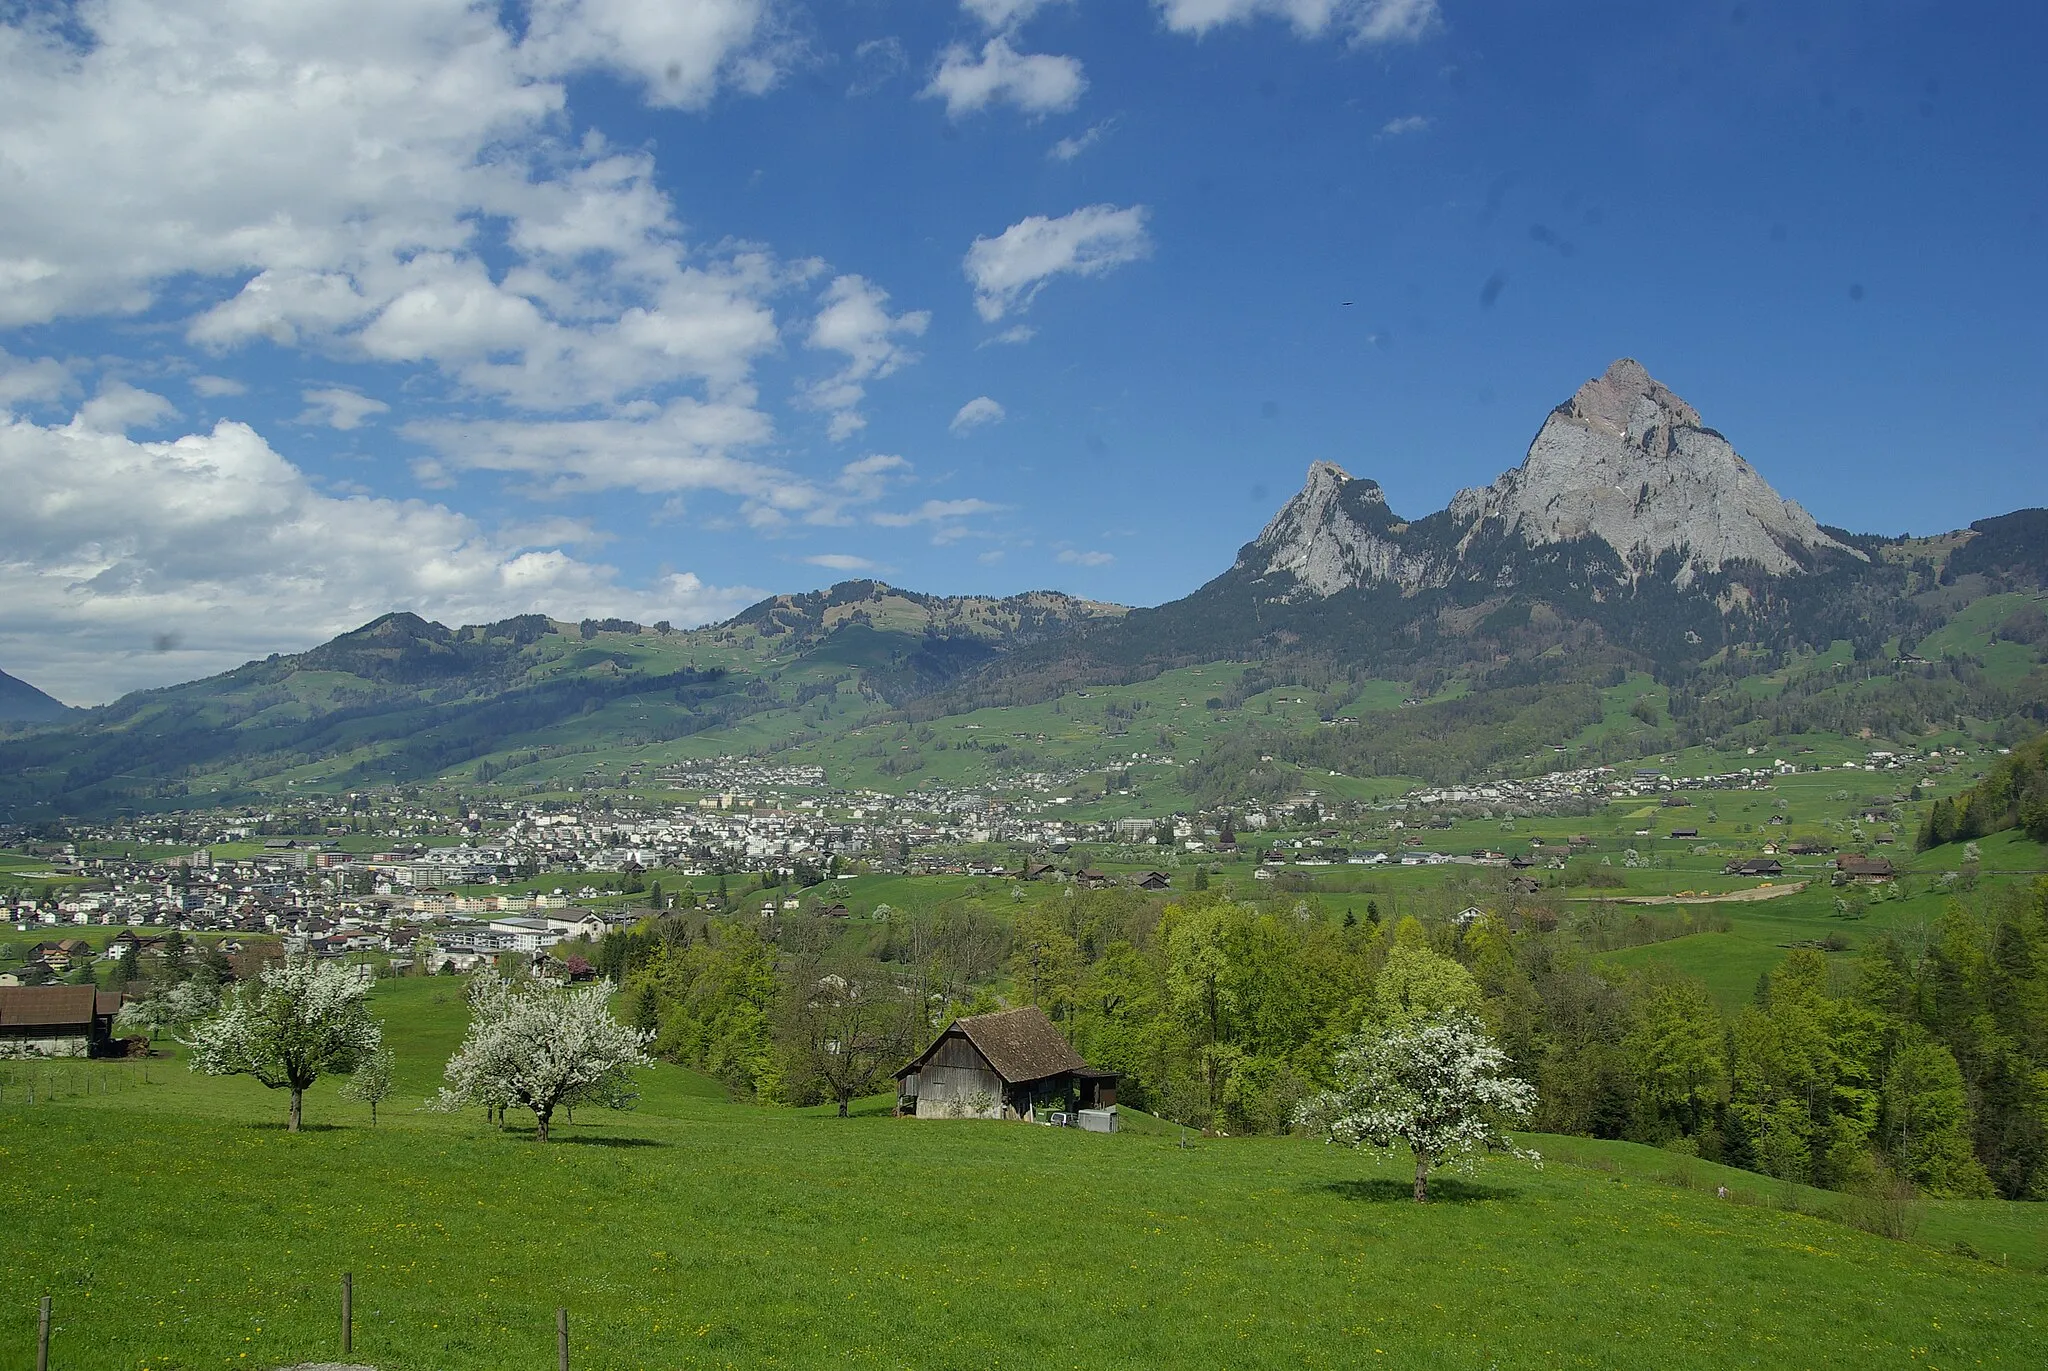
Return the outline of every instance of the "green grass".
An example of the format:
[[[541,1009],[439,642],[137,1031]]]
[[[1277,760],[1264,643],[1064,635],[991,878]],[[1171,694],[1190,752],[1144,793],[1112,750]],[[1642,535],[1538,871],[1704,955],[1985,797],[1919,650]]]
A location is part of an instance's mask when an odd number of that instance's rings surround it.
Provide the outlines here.
[[[76,1069],[127,1073],[128,1088],[26,1106],[0,1085],[0,1171],[14,1180],[0,1262],[0,1369],[30,1365],[35,1296],[55,1296],[57,1367],[271,1366],[332,1356],[339,1273],[355,1273],[358,1359],[387,1369],[546,1366],[556,1305],[570,1308],[578,1367],[916,1366],[1641,1366],[1649,1348],[1665,1366],[2037,1365],[2042,1334],[2041,1208],[2005,1205],[1927,1214],[1925,1242],[1891,1242],[1811,1214],[1725,1200],[1658,1179],[1674,1158],[1645,1148],[1543,1139],[1586,1165],[1496,1163],[1438,1182],[1440,1204],[1413,1206],[1404,1164],[1291,1140],[1206,1140],[1184,1149],[1170,1127],[1099,1136],[1021,1126],[894,1121],[871,1104],[849,1119],[732,1103],[710,1082],[669,1067],[650,1073],[638,1112],[583,1114],[548,1148],[464,1116],[411,1113],[460,1033],[460,1000],[440,981],[382,985],[375,998],[399,1053],[399,1092],[374,1130],[324,1082],[309,1099],[307,1134],[282,1132],[283,1098],[244,1080],[205,1080],[158,1061],[146,1086],[126,1063]],[[1936,1250],[1964,1240],[1991,1262]]]

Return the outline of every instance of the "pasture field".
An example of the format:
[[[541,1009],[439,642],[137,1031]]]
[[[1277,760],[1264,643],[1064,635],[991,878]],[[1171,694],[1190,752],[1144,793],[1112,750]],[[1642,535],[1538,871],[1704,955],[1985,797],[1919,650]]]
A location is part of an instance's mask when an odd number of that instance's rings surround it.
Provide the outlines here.
[[[1144,1126],[1110,1137],[1016,1125],[897,1121],[875,1100],[851,1119],[732,1102],[707,1080],[667,1066],[648,1073],[636,1112],[583,1112],[547,1148],[477,1117],[416,1113],[462,1029],[462,1002],[451,985],[425,981],[380,984],[373,1000],[399,1058],[398,1087],[375,1129],[325,1081],[308,1098],[306,1134],[283,1132],[284,1100],[245,1079],[201,1079],[160,1058],[143,1084],[134,1063],[19,1069],[0,1084],[0,1166],[10,1199],[0,1242],[0,1371],[32,1365],[35,1297],[55,1297],[55,1367],[74,1368],[270,1367],[334,1355],[339,1273],[355,1273],[356,1359],[387,1369],[552,1366],[554,1307],[569,1307],[578,1368],[818,1366],[1623,1367],[2038,1366],[2048,1297],[2042,1206],[1928,1204],[1917,1241],[1890,1241],[1808,1212],[1843,1197],[1756,1191],[1754,1204],[1714,1196],[1718,1168],[1632,1145],[1534,1139],[1568,1157],[1541,1168],[1503,1160],[1438,1183],[1439,1203],[1412,1205],[1405,1165],[1293,1139],[1179,1141],[1174,1130]],[[22,1104],[23,1070],[71,1071],[54,1100]]]

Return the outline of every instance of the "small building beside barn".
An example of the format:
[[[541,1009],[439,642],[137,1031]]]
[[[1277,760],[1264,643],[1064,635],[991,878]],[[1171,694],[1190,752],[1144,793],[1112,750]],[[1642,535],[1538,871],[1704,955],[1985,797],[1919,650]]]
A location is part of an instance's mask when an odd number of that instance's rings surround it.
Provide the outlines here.
[[[1055,1115],[1096,1131],[1115,1131],[1116,1073],[1091,1068],[1036,1006],[954,1019],[925,1051],[898,1071],[899,1114],[925,1118],[973,1118],[1052,1122]]]
[[[0,988],[0,1057],[80,1057],[112,1055],[115,1050],[111,1027],[123,999],[118,992],[101,991],[92,986],[21,986]]]

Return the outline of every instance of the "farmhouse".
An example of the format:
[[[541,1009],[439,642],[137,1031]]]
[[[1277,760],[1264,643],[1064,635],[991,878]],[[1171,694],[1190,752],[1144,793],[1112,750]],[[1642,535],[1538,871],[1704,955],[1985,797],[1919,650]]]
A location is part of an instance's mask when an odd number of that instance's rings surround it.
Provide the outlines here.
[[[898,1113],[923,1118],[976,1118],[1045,1121],[1046,1114],[1077,1110],[1096,1117],[1083,1119],[1083,1126],[1114,1132],[1117,1074],[1089,1067],[1038,1007],[956,1018],[926,1050],[896,1073],[899,1089]]]
[[[1768,876],[1775,877],[1783,874],[1782,864],[1777,859],[1768,857],[1734,860],[1726,864],[1723,872],[1730,875],[1759,877]]]
[[[1159,871],[1148,871],[1133,878],[1133,883],[1136,888],[1153,892],[1163,891],[1171,888],[1171,880],[1169,876]]]
[[[1863,854],[1844,854],[1838,858],[1836,864],[1841,877],[1863,883],[1881,883],[1895,879],[1896,871],[1889,858],[1868,856]]]
[[[0,987],[0,1057],[81,1057],[109,1054],[112,1049],[112,1023],[122,1001],[119,992],[100,991],[90,986]]]

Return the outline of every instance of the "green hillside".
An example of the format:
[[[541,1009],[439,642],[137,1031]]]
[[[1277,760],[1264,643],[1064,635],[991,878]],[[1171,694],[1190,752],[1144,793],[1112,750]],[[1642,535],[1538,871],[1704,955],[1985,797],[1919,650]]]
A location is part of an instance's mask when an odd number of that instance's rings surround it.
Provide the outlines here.
[[[1291,1139],[1180,1139],[1168,1128],[1104,1136],[1018,1125],[896,1121],[874,1103],[851,1119],[727,1102],[717,1086],[669,1066],[650,1072],[637,1112],[582,1114],[547,1148],[465,1117],[411,1113],[459,1034],[460,999],[436,981],[380,985],[374,1000],[400,1056],[400,1089],[375,1129],[324,1082],[308,1101],[308,1133],[283,1133],[281,1099],[247,1081],[195,1078],[172,1063],[125,1064],[0,1069],[0,1154],[16,1181],[0,1275],[16,1296],[0,1323],[0,1369],[30,1365],[35,1295],[55,1297],[55,1365],[81,1368],[271,1366],[333,1357],[339,1274],[355,1273],[356,1359],[387,1369],[545,1365],[556,1305],[568,1307],[578,1367],[1122,1365],[1634,1367],[1648,1347],[1671,1366],[2036,1365],[2047,1253],[2040,1206],[1928,1201],[1901,1242],[1851,1227],[1855,1201],[1744,1177],[1643,1147],[1533,1138],[1561,1155],[1538,1170],[1505,1161],[1439,1184],[1440,1203],[1410,1203],[1402,1165]],[[40,1071],[38,1104],[24,1104],[30,1071]]]

